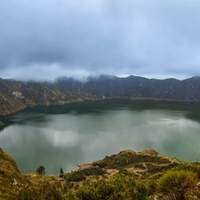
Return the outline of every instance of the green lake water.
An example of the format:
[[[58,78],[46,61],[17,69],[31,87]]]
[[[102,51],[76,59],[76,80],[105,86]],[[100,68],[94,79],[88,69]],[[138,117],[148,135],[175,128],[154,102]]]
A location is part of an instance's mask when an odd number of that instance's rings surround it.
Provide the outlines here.
[[[125,149],[131,149],[135,151],[142,151],[146,149],[154,148],[161,155],[166,155],[179,158],[189,162],[200,160],[200,104],[195,103],[167,102],[139,101],[115,100],[106,101],[88,102],[61,106],[50,106],[46,107],[40,106],[22,111],[5,117],[0,118],[6,125],[0,129],[0,147],[14,158],[20,170],[26,173],[34,173],[40,165],[45,166],[47,174],[59,174],[61,166],[65,172],[76,169],[76,164],[91,162]]]

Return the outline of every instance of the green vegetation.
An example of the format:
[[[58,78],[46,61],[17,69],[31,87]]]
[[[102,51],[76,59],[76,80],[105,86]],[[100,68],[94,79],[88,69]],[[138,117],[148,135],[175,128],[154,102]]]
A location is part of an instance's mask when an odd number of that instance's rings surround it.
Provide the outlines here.
[[[75,172],[71,172],[71,173],[67,175],[67,180],[70,182],[77,182],[81,181],[85,179],[84,174],[80,171],[73,171]]]
[[[65,199],[62,197],[64,197],[61,185],[60,186],[59,182],[54,182],[54,184],[50,184],[49,182],[45,181],[36,186],[32,186],[26,185],[21,188],[20,188],[19,192],[17,196],[17,199],[22,200],[59,200]]]
[[[139,200],[143,200],[147,199],[149,190],[148,186],[144,184],[141,182],[136,181],[135,176],[132,174],[118,174],[108,180],[101,180],[94,182],[87,183],[77,189],[74,189],[73,194],[74,195],[70,195],[71,199],[93,200],[102,199],[106,200],[127,199],[133,200],[135,199]]]
[[[45,167],[44,166],[40,166],[36,171],[37,174],[44,176],[45,174]]]
[[[45,166],[40,166],[37,170],[37,174],[21,174],[16,165],[15,161],[0,148],[0,199],[3,200],[87,200],[152,200],[157,196],[157,200],[189,200],[200,199],[199,182],[200,184],[200,163],[186,163],[177,159],[173,159],[168,157],[159,156],[154,150],[150,150],[137,153],[130,150],[123,151],[118,154],[107,156],[102,160],[97,161],[90,164],[81,165],[79,169],[68,173],[63,173],[63,169],[61,167],[59,176],[40,176],[45,174]],[[119,162],[119,166],[115,164]]]
[[[151,107],[155,99],[156,101],[156,107],[158,107],[158,100],[160,100],[159,107],[163,106],[162,100],[170,100],[176,102],[167,102],[168,105],[181,108],[180,101],[196,102],[200,102],[199,87],[200,79],[193,79],[193,78],[180,81],[173,79],[160,80],[148,79],[141,77],[131,76],[123,79],[115,77],[112,78],[104,76],[100,76],[99,79],[90,78],[84,84],[80,81],[65,78],[63,79],[59,79],[53,83],[27,81],[29,82],[24,82],[12,80],[8,80],[0,79],[0,115],[7,115],[23,109],[33,107],[39,105],[60,105],[90,100],[115,99],[144,100],[148,100],[146,104],[147,107]],[[199,113],[196,112],[200,105],[196,105],[195,111],[186,116],[199,121]]]
[[[175,170],[174,170],[166,172],[159,180],[158,183],[158,190],[163,193],[166,197],[167,199],[171,200],[175,199],[176,200],[185,200],[190,198],[190,193],[191,195],[192,190],[194,190],[197,184],[197,175],[194,173],[190,171],[182,170],[179,171]]]
[[[64,176],[68,181],[77,182],[84,180],[86,180],[87,175],[88,176],[92,177],[96,177],[102,175],[104,175],[106,173],[105,170],[104,170],[100,168],[90,167],[82,170],[77,171],[73,171],[73,172],[67,174]]]

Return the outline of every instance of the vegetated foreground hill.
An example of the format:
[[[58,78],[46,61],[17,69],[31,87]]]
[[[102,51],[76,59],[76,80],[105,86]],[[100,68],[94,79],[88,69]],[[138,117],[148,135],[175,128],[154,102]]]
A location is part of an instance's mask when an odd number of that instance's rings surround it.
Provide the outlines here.
[[[142,200],[159,199],[157,200],[166,199],[172,200],[175,199],[179,200],[190,199],[200,199],[200,193],[199,188],[200,182],[200,163],[187,163],[178,159],[165,156],[159,156],[157,152],[153,149],[140,152],[135,152],[131,150],[126,150],[114,155],[104,157],[104,159],[87,164],[80,164],[76,170],[69,173],[61,173],[57,176],[43,176],[44,173],[32,174],[22,174],[18,169],[14,160],[1,149],[0,150],[0,199],[10,200],[15,199],[23,200],[27,199],[36,200],[44,200],[49,199],[54,200],[97,200],[104,199],[112,200],[125,199]],[[48,170],[48,165],[44,167]]]
[[[25,82],[0,79],[0,115],[4,115],[12,113],[25,108],[37,105],[63,104],[89,100],[94,100],[116,98],[143,99],[171,100],[182,101],[200,101],[200,77],[194,77],[182,81],[174,79],[158,80],[134,76],[130,76],[126,78],[121,78],[106,76],[101,76],[98,78],[88,78],[87,81],[82,82],[66,78],[58,79],[55,83],[41,82]]]

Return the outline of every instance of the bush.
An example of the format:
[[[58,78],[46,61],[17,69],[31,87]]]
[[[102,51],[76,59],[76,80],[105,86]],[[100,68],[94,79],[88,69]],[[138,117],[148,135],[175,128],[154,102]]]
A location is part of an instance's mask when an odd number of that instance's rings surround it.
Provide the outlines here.
[[[47,182],[43,182],[45,183],[40,183],[39,185],[35,186],[29,186],[27,185],[20,189],[18,196],[16,199],[19,200],[62,200],[66,199],[63,196],[64,192],[62,190],[61,186],[58,184],[51,185]]]
[[[78,188],[78,189],[73,192],[74,196],[73,198],[70,199],[94,200],[100,199],[109,200],[120,200],[124,199],[133,200],[143,200],[147,199],[149,191],[149,188],[141,182],[137,182],[134,175],[130,174],[122,174],[120,173],[108,180],[101,180],[97,182],[88,183],[83,186]]]
[[[73,171],[75,172],[71,172],[71,173],[67,175],[67,181],[74,182],[78,182],[84,180],[85,178],[82,172],[80,171]]]
[[[104,175],[106,173],[105,170],[101,169],[102,168],[91,167],[90,168],[84,169],[81,171],[85,176],[87,176],[94,175],[92,176]]]
[[[195,173],[190,171],[182,170],[178,171],[177,170],[173,171],[169,171],[166,173],[159,179],[158,184],[158,190],[164,194],[167,198],[167,199],[174,200],[186,200],[187,198],[188,193],[196,186],[197,181],[197,177]]]

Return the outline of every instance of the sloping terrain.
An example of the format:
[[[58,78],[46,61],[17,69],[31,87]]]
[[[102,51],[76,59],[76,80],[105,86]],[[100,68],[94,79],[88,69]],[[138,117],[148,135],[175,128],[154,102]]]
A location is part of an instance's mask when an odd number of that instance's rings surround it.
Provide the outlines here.
[[[14,199],[15,197],[15,193],[14,188],[15,188],[17,184],[22,183],[26,182],[25,181],[24,177],[19,170],[14,160],[0,148],[0,186],[0,199]]]
[[[93,200],[106,199],[110,200],[119,199],[125,199],[148,200],[157,198],[158,200],[165,199],[176,199],[180,200],[189,199],[199,199],[200,197],[199,187],[200,183],[200,163],[187,163],[178,159],[165,156],[160,156],[156,151],[152,149],[141,152],[135,152],[131,150],[125,150],[111,156],[107,156],[103,159],[92,163],[80,164],[76,170],[56,176],[43,176],[39,174],[22,174],[17,167],[15,161],[0,148],[0,200],[12,200],[16,199],[23,200],[27,199],[28,200],[44,200],[49,199],[54,200],[75,200],[79,199],[86,200]]]
[[[200,77],[195,77],[181,81],[175,79],[157,80],[134,76],[130,76],[126,78],[121,78],[105,76],[101,76],[98,78],[89,78],[84,82],[66,78],[58,79],[55,83],[43,82],[35,82],[31,81],[27,82],[0,79],[0,115],[6,115],[23,109],[28,107],[32,107],[38,105],[58,105],[83,101],[89,100],[112,99],[118,98],[135,99],[143,99],[183,101],[189,101],[200,102]]]
[[[77,171],[82,173],[83,174],[82,179],[79,177],[80,180],[84,180],[87,176],[98,175],[105,175],[108,177],[111,175],[113,175],[125,170],[126,171],[134,174],[140,178],[144,176],[149,178],[154,177],[154,179],[156,175],[158,175],[164,171],[168,170],[180,165],[184,164],[186,163],[182,161],[174,158],[173,160],[172,158],[165,156],[159,156],[157,152],[155,150],[151,149],[149,150],[145,150],[142,152],[135,152],[131,150],[125,150],[117,154],[111,155],[112,156],[107,156],[103,159],[89,164],[85,164],[79,165],[77,170],[72,173],[68,174],[69,179],[73,178],[73,175],[76,175]]]

